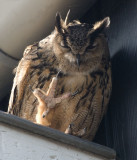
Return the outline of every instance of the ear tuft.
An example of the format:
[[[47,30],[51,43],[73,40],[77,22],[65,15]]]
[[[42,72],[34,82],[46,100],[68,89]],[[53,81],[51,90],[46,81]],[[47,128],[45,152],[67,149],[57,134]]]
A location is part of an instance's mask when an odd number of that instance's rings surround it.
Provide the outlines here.
[[[105,33],[106,28],[108,28],[110,24],[110,19],[111,18],[108,17],[104,18],[104,19],[100,21],[95,23],[93,26],[93,28],[91,28],[91,29],[88,33],[87,35],[90,36],[95,37],[99,34],[101,33]]]
[[[62,23],[61,25],[62,21],[61,23],[62,19],[61,16],[59,12],[56,13],[55,22],[55,26],[57,30],[57,31],[61,33],[62,29]]]
[[[103,21],[105,22],[103,22],[106,27],[106,28],[110,26],[110,19],[111,18],[107,17],[106,18],[105,17]]]
[[[105,29],[109,27],[110,23],[110,19],[111,18],[107,17],[105,18],[101,21],[95,23],[93,29],[95,30],[99,30],[101,32],[105,30]]]
[[[65,22],[65,25],[67,25],[68,19],[70,13],[70,9],[69,9],[66,16],[65,20],[64,24]]]

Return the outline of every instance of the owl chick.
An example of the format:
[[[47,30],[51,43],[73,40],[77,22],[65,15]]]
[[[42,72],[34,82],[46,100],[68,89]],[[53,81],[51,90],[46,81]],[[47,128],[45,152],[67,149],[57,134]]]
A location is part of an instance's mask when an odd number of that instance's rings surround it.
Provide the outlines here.
[[[93,140],[94,137],[104,114],[105,114],[110,97],[112,85],[111,84],[111,68],[109,51],[105,35],[105,31],[111,22],[108,17],[92,25],[80,22],[75,20],[70,23],[67,23],[67,18],[64,22],[59,13],[56,14],[55,29],[48,37],[27,47],[24,52],[23,57],[20,61],[17,67],[13,85],[9,102],[8,113],[13,114],[39,124],[47,126],[61,131],[70,134],[89,140]]]

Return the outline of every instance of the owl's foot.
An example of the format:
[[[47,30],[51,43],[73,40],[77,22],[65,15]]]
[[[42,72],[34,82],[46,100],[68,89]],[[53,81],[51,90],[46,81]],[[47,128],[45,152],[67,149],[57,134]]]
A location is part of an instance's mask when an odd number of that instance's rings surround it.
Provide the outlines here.
[[[58,76],[54,77],[53,77],[51,82],[49,86],[49,88],[47,92],[44,92],[42,89],[38,88],[37,88],[32,91],[35,97],[37,97],[39,104],[40,105],[37,107],[41,108],[39,106],[44,106],[44,110],[42,107],[41,111],[43,109],[44,111],[42,115],[43,118],[48,115],[49,111],[54,108],[55,108],[56,104],[60,103],[63,100],[71,96],[71,93],[66,93],[62,95],[61,96],[56,98],[54,97],[56,89],[57,83],[57,78]]]
[[[74,124],[70,124],[68,128],[65,130],[65,134],[68,134],[73,135],[79,137],[81,137],[85,135],[86,133],[86,128],[82,129],[81,128],[78,132],[74,132],[72,127],[73,125]]]

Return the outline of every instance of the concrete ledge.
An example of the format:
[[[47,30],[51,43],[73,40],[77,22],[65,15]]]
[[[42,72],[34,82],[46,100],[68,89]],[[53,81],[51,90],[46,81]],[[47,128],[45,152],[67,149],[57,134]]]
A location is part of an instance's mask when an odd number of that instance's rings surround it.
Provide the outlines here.
[[[77,149],[81,149],[83,151],[89,152],[108,159],[115,159],[116,155],[116,153],[114,150],[104,146],[91,142],[75,137],[76,136],[67,135],[59,131],[55,130],[51,128],[46,127],[39,125],[33,123],[24,119],[22,119],[16,116],[5,113],[0,111],[0,122],[4,124],[10,125],[10,126],[18,128],[38,135],[43,136],[49,139],[60,142],[65,144],[70,145],[77,148]]]

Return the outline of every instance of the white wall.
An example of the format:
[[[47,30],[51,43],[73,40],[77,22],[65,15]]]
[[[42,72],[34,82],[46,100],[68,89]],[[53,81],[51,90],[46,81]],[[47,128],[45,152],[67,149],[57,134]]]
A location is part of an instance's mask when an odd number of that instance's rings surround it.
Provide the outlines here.
[[[0,124],[0,160],[105,160],[105,159],[92,154],[93,153],[86,152],[78,149],[69,145],[68,145],[51,140],[41,136],[39,136],[36,134],[32,134],[28,132],[26,132],[16,128],[7,126],[1,123]]]

